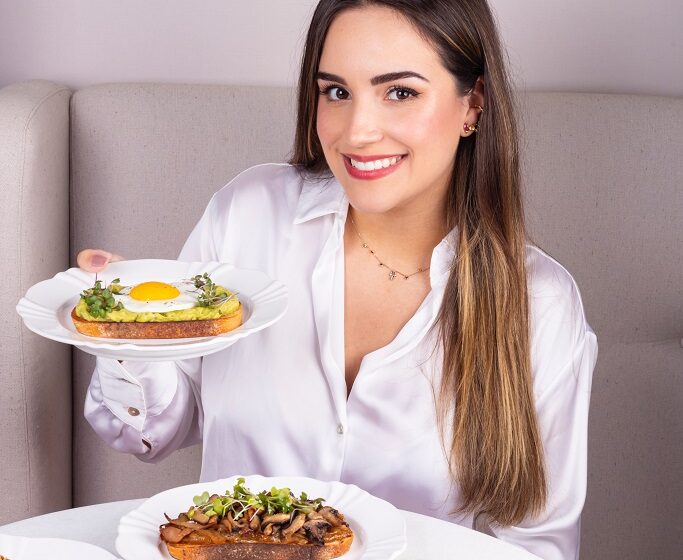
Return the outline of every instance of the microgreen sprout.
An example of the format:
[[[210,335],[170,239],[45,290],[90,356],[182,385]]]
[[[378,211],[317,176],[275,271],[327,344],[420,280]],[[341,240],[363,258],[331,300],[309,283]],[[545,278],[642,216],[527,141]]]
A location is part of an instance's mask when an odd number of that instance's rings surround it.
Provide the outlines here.
[[[120,279],[116,278],[107,286],[102,287],[102,280],[98,280],[96,275],[95,283],[93,287],[85,290],[81,293],[81,298],[85,301],[88,312],[91,316],[98,318],[104,318],[109,312],[123,309],[123,305],[115,301],[113,294],[119,293],[123,287],[120,283]]]
[[[293,494],[289,488],[280,488],[272,487],[270,491],[263,491],[255,494],[245,487],[245,478],[239,478],[231,491],[227,490],[224,495],[211,496],[206,492],[193,498],[194,506],[189,509],[186,515],[191,519],[199,512],[209,517],[216,515],[220,518],[224,517],[231,513],[234,520],[239,520],[251,507],[255,510],[252,516],[261,513],[268,515],[283,513],[301,512],[307,514],[320,508],[325,500],[323,498],[309,499],[306,493],[302,492],[298,498]]]
[[[200,294],[198,297],[198,305],[202,307],[218,307],[227,301],[237,296],[235,294],[223,293],[217,293],[217,286],[211,279],[208,273],[204,272],[203,275],[197,275],[192,278],[195,287],[200,290]]]

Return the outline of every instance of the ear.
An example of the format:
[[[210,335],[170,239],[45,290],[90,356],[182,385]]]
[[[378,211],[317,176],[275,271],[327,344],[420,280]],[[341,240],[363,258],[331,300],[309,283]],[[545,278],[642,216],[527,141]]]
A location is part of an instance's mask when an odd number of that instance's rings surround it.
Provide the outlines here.
[[[476,81],[470,93],[466,97],[469,108],[465,116],[464,124],[472,126],[478,123],[481,116],[482,112],[477,106],[484,108],[485,90],[485,84],[483,76],[479,76]],[[464,126],[461,132],[461,136],[467,137],[475,133],[473,130],[467,131]]]

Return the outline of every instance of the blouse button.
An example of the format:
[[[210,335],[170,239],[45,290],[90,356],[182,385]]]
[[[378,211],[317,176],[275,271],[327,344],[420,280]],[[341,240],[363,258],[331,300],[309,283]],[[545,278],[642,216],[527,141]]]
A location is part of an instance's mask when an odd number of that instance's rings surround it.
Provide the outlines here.
[[[343,424],[339,423],[337,427],[337,432],[340,436],[341,435],[344,433],[344,428]]]
[[[137,416],[141,413],[140,412],[137,408],[133,407],[129,407],[128,410],[129,415],[133,416]]]

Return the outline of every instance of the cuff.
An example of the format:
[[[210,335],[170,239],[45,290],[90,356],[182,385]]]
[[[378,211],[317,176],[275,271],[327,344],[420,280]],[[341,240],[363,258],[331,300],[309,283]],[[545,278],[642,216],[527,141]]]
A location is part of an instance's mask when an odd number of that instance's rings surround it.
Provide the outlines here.
[[[142,383],[129,372],[115,359],[97,358],[97,368],[103,399],[103,404],[118,418],[123,422],[141,433],[147,414],[147,409],[143,392]]]

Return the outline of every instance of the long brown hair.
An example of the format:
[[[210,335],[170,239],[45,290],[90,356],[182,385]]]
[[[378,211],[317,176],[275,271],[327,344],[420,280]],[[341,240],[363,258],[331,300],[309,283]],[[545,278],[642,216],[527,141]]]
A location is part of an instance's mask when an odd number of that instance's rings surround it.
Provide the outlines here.
[[[296,136],[291,162],[313,172],[329,171],[316,130],[318,91],[316,77],[326,35],[334,18],[344,10],[376,4],[398,10],[437,51],[444,65],[454,75],[461,97],[471,93],[479,76],[483,78],[485,112],[481,115],[477,134],[461,139],[451,178],[445,220],[448,231],[457,226],[458,246],[437,321],[438,339],[444,355],[441,382],[436,399],[437,417],[442,434],[449,425],[453,434],[447,452],[452,475],[459,485],[462,499],[458,511],[486,514],[495,524],[514,525],[544,509],[547,493],[544,458],[533,399],[530,357],[528,300],[525,264],[526,236],[521,202],[517,127],[512,93],[495,22],[486,0],[321,0],[316,9],[308,32],[300,74]]]

